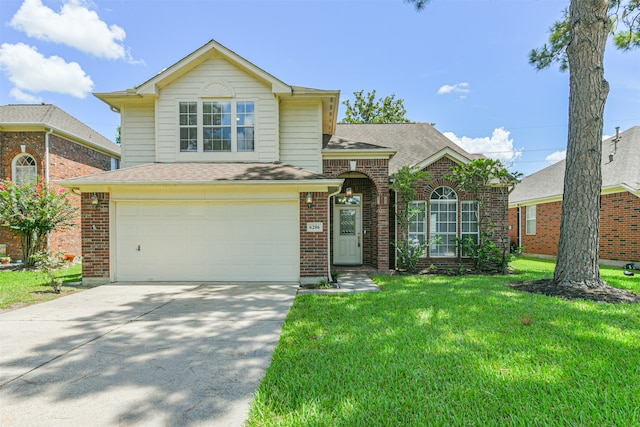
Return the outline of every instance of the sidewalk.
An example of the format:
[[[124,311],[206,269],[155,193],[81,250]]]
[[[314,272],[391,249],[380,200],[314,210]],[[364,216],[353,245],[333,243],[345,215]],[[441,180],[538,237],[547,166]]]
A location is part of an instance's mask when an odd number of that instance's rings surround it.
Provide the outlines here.
[[[381,290],[373,281],[369,276],[363,273],[345,273],[338,275],[337,279],[338,287],[334,288],[316,289],[299,289],[297,294],[322,294],[345,293],[368,292],[379,292]]]

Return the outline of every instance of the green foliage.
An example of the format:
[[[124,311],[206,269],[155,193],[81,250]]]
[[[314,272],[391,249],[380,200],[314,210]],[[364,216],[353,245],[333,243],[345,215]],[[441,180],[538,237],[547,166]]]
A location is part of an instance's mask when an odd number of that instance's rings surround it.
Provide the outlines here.
[[[416,272],[418,263],[420,259],[426,252],[427,247],[436,242],[434,241],[422,243],[416,240],[410,240],[408,234],[408,227],[410,222],[413,217],[421,212],[417,209],[410,209],[410,203],[416,199],[417,191],[417,185],[422,182],[430,182],[432,177],[429,172],[422,170],[414,170],[408,166],[403,166],[399,171],[394,174],[390,189],[397,193],[398,215],[397,213],[398,227],[398,238],[394,245],[396,249],[397,258],[399,267],[411,273]]]
[[[24,185],[17,185],[11,181],[0,181],[0,225],[7,227],[20,237],[23,253],[24,264],[29,267],[34,265],[33,255],[44,248],[48,234],[53,231],[66,229],[75,225],[74,221],[77,217],[78,211],[77,207],[72,204],[68,191],[64,189],[55,189],[42,180]]]
[[[77,282],[81,280],[82,269],[82,265],[77,263],[57,272],[57,277],[62,279],[64,285],[60,294],[49,292],[50,286],[50,278],[38,271],[26,269],[11,271],[6,270],[0,271],[0,310],[22,307],[36,303],[53,299],[65,294],[72,293],[82,289],[82,285],[71,285],[71,282]]]
[[[495,272],[506,272],[512,258],[508,245],[504,244],[502,248],[497,245],[494,240],[495,228],[491,221],[484,221],[490,216],[487,210],[488,186],[494,185],[501,190],[506,201],[508,189],[517,183],[522,174],[516,172],[512,173],[507,170],[500,161],[481,157],[466,164],[461,164],[454,167],[445,178],[456,183],[460,189],[473,195],[478,204],[479,212],[478,224],[479,228],[479,238],[477,243],[470,238],[466,239],[457,239],[458,245],[462,247],[464,253],[470,257],[475,270],[482,273]],[[506,227],[507,206],[505,204],[500,226]]]
[[[340,121],[343,123],[410,123],[409,119],[405,117],[406,111],[403,99],[395,99],[395,94],[376,100],[376,89],[364,95],[362,90],[354,92],[355,100],[353,106],[348,98],[343,103],[346,107],[345,117]]]
[[[610,0],[609,5],[609,16],[611,20],[611,35],[616,47],[622,50],[629,50],[640,47],[640,0]],[[558,63],[561,70],[565,72],[568,68],[566,49],[571,40],[571,28],[569,11],[565,8],[561,20],[554,22],[549,31],[549,43],[544,45],[540,48],[532,50],[529,55],[529,63],[539,70],[550,67],[553,63]]]
[[[62,278],[58,277],[57,272],[65,265],[64,255],[62,252],[42,251],[33,255],[32,258],[34,260],[35,264],[47,278],[51,287],[56,294],[60,293],[62,285]]]

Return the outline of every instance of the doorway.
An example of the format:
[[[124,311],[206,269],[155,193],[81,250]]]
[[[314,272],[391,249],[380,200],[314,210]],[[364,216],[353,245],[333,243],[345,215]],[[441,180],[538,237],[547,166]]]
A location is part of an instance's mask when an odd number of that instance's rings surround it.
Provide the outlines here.
[[[362,265],[363,246],[362,241],[362,195],[358,193],[347,197],[344,193],[334,197],[333,234],[333,244],[334,264],[339,265]]]

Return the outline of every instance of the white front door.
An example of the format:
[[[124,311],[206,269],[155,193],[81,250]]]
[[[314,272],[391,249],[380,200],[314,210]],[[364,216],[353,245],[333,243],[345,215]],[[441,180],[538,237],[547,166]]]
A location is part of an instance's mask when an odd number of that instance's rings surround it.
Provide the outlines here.
[[[362,264],[362,226],[361,203],[361,195],[355,195],[348,198],[343,195],[335,197],[334,211],[333,232],[334,237],[333,242],[334,264],[341,265],[358,265]]]

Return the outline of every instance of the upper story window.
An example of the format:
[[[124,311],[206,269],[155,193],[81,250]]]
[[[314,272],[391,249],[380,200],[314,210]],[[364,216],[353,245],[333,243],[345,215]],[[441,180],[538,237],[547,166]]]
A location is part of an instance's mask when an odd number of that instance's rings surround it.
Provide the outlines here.
[[[432,257],[456,257],[457,244],[456,240],[457,234],[457,209],[458,205],[457,200],[457,196],[454,190],[448,187],[438,187],[431,193],[430,214],[430,238],[435,239],[435,243],[430,247],[430,253]]]
[[[254,128],[255,124],[255,106],[253,101],[215,101],[206,100],[195,102],[179,102],[180,152],[253,152],[255,148]]]
[[[14,183],[18,185],[24,185],[36,181],[37,177],[37,165],[35,160],[30,154],[20,154],[14,158],[13,163],[13,174],[12,174]]]

